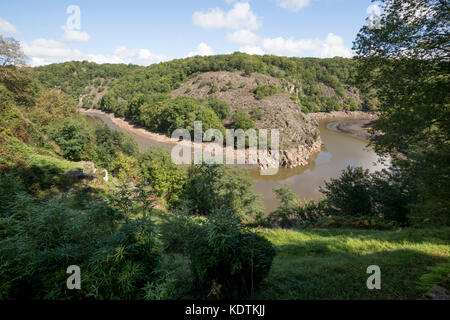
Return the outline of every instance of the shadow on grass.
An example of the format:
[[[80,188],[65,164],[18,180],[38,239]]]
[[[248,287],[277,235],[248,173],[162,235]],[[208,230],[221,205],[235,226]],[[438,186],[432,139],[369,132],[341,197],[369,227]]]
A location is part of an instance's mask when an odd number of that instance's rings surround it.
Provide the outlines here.
[[[448,258],[430,253],[426,253],[412,249],[403,249],[387,251],[383,250],[368,254],[345,252],[339,251],[339,246],[333,245],[328,241],[309,241],[302,245],[285,245],[278,247],[278,254],[275,259],[270,273],[263,283],[256,299],[300,299],[304,300],[315,299],[415,299],[421,297],[424,292],[418,288],[419,277],[428,272],[426,268],[448,260]],[[381,290],[369,290],[366,285],[367,278],[371,275],[366,273],[367,267],[371,265],[378,265],[381,270]]]

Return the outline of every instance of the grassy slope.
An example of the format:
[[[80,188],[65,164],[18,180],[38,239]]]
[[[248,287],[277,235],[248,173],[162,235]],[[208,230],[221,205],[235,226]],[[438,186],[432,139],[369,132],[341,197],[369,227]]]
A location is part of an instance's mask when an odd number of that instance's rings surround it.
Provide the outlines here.
[[[260,299],[415,299],[421,297],[426,290],[420,288],[420,277],[429,272],[428,267],[447,262],[450,257],[450,227],[440,229],[408,229],[396,231],[350,230],[338,229],[312,230],[298,231],[277,229],[273,230],[265,229],[259,231],[277,247],[277,253],[271,271],[255,298]],[[368,290],[365,282],[369,276],[366,272],[368,265],[378,265],[381,270],[381,290]]]

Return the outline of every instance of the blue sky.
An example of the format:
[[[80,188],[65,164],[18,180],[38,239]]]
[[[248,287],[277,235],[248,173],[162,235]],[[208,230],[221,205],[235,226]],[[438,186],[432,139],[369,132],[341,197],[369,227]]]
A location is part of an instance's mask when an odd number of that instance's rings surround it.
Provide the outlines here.
[[[32,1],[0,1],[0,33],[20,40],[31,65],[38,65],[71,60],[88,60],[98,62],[149,64],[161,61],[195,55],[223,54],[238,51],[256,54],[271,54],[291,56],[313,56],[318,57],[351,56],[352,42],[368,15],[366,10],[371,4],[370,0],[242,0],[142,1],[134,0],[120,1],[48,0]],[[80,26],[77,30],[77,18],[67,25],[68,18],[73,15],[66,12],[69,5],[76,5],[80,10]]]

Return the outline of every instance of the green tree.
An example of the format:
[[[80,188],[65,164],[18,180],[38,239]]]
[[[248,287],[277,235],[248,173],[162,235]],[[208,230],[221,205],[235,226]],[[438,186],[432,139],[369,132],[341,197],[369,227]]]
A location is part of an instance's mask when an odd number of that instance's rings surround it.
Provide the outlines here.
[[[54,124],[50,132],[51,136],[61,149],[62,154],[66,159],[74,161],[89,160],[90,156],[88,152],[89,148],[88,146],[90,135],[86,124],[84,120],[80,118],[69,118],[60,123],[54,123]]]
[[[449,82],[449,68],[450,36],[449,31],[450,7],[446,1],[428,0],[382,0],[383,13],[376,23],[364,26],[360,31],[353,46],[359,61],[358,72],[359,82],[363,84],[363,90],[376,89],[376,96],[379,101],[380,119],[376,121],[375,128],[383,133],[374,140],[375,149],[381,153],[389,152],[393,157],[394,162],[401,165],[404,170],[405,178],[409,179],[417,193],[415,211],[420,214],[438,212],[442,215],[448,215],[448,196],[450,192],[449,165],[450,153]]]
[[[241,129],[245,131],[249,129],[253,129],[255,128],[255,124],[253,119],[246,114],[242,109],[239,109],[233,114],[232,119],[233,122],[232,127],[234,129]]]
[[[229,116],[230,112],[230,107],[228,103],[224,101],[220,100],[216,98],[209,98],[207,104],[219,117],[222,120],[226,119]]]
[[[209,215],[217,209],[222,210],[228,210],[232,213],[245,220],[249,221],[257,217],[263,212],[260,203],[260,197],[253,192],[253,182],[247,171],[232,169],[223,165],[210,164],[202,164],[200,165],[193,165],[188,171],[188,175],[184,199],[187,206],[190,212],[201,215]]]
[[[152,186],[155,192],[155,194],[167,203],[169,207],[173,207],[179,204],[184,188],[186,181],[186,171],[173,163],[170,155],[167,151],[159,149],[151,150],[144,153],[139,156],[139,160],[143,177],[145,182]]]

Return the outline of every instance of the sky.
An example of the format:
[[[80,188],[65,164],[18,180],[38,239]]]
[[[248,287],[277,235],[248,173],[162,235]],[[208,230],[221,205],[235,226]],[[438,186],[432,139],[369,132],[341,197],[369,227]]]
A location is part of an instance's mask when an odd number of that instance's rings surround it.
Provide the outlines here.
[[[352,56],[352,42],[370,14],[370,0],[179,0],[152,1],[136,0],[118,1],[108,0],[69,0],[10,1],[0,0],[0,34],[19,40],[25,53],[29,58],[28,63],[33,66],[73,60],[85,60],[101,63],[130,63],[144,65],[197,55],[227,54],[238,51],[253,54],[272,54],[284,56],[317,57]]]

